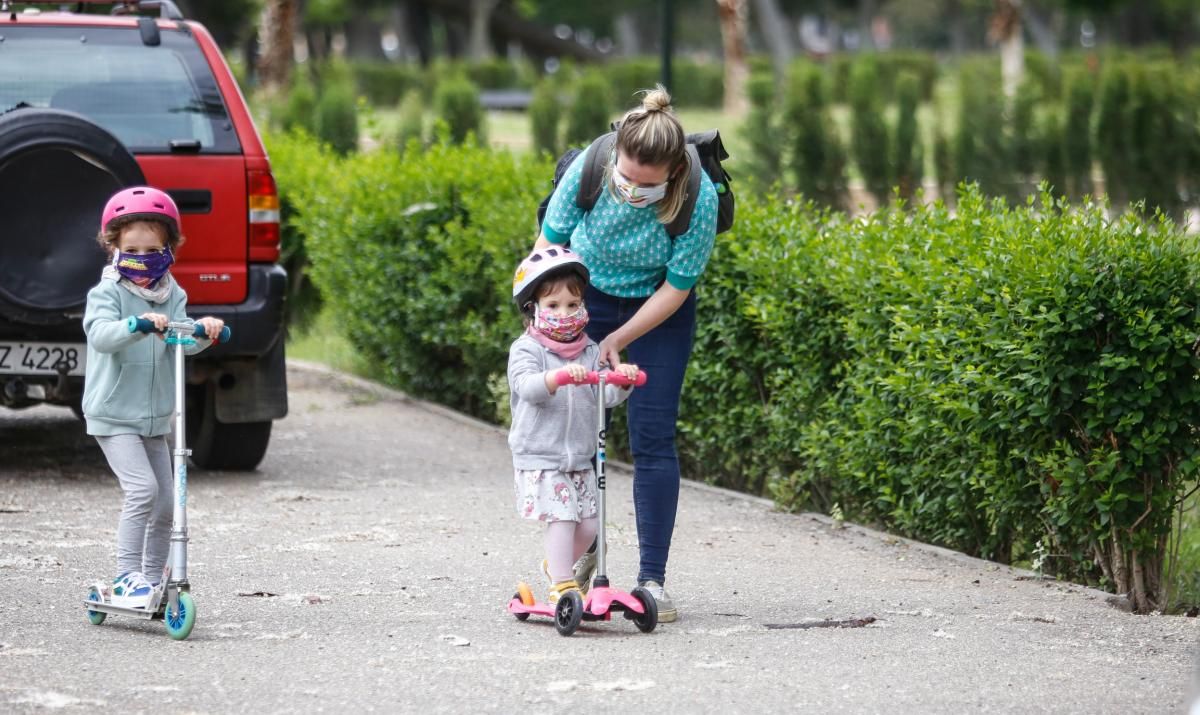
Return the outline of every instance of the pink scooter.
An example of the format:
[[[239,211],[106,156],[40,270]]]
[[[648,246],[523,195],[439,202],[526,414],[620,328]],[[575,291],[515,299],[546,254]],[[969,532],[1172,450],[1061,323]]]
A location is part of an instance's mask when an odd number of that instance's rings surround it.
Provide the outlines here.
[[[585,598],[575,591],[566,592],[555,605],[537,602],[529,586],[523,582],[519,583],[517,592],[508,603],[507,610],[522,622],[532,615],[554,618],[557,631],[564,636],[572,636],[582,621],[609,621],[613,612],[623,612],[626,618],[633,621],[640,631],[648,633],[654,630],[658,622],[657,603],[645,588],[637,587],[631,593],[610,587],[606,572],[605,499],[606,480],[605,475],[606,441],[605,410],[603,394],[605,384],[638,386],[646,384],[646,374],[640,371],[633,382],[618,373],[607,371],[599,372],[591,371],[582,381],[574,382],[565,372],[558,375],[558,385],[598,385],[596,474],[598,507],[597,568],[592,587]]]

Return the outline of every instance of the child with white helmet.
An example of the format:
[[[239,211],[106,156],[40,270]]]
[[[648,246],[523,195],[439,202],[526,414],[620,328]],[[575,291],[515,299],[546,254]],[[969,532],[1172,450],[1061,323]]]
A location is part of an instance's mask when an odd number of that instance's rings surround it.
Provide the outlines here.
[[[148,606],[154,583],[159,580],[168,552],[172,520],[173,472],[167,438],[174,409],[174,361],[162,337],[136,331],[138,317],[152,322],[160,332],[171,322],[186,321],[186,295],[168,271],[183,240],[178,209],[166,192],[142,185],[122,190],[110,197],[103,212],[98,241],[109,257],[98,284],[88,292],[83,325],[88,345],[82,406],[88,434],[95,436],[125,496],[117,532],[117,576],[112,585],[111,604],[141,609]],[[204,326],[207,337],[184,349],[189,355],[200,351],[221,335],[224,322],[207,316],[195,322]]]
[[[597,531],[597,506],[593,463],[596,441],[594,418],[600,397],[595,384],[559,388],[558,375],[564,372],[579,381],[600,365],[599,346],[583,332],[589,318],[582,299],[590,277],[587,268],[569,248],[555,246],[535,251],[521,262],[513,279],[513,296],[525,320],[526,331],[514,341],[509,351],[508,376],[512,424],[508,438],[514,462],[516,505],[520,517],[545,523],[545,557],[541,568],[551,583],[547,603],[556,603],[566,591],[577,590],[586,595],[591,573],[578,573],[575,564],[593,544]],[[627,399],[631,390],[606,384],[604,399],[609,408]],[[619,364],[611,368],[632,380],[637,377],[637,365]]]

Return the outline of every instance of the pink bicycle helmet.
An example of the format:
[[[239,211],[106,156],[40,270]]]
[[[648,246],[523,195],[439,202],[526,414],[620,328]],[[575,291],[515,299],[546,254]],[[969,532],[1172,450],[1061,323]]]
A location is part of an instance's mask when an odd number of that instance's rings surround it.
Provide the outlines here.
[[[578,274],[586,283],[591,275],[577,255],[568,248],[560,246],[550,246],[533,252],[522,261],[516,270],[513,281],[513,296],[517,306],[523,310],[528,303],[532,301],[538,285],[544,280],[573,272]]]
[[[119,218],[128,218],[136,220],[157,220],[167,224],[172,236],[178,236],[179,232],[180,215],[176,205],[169,195],[158,189],[147,186],[137,186],[121,190],[109,199],[102,213],[101,231],[107,230],[111,222]]]

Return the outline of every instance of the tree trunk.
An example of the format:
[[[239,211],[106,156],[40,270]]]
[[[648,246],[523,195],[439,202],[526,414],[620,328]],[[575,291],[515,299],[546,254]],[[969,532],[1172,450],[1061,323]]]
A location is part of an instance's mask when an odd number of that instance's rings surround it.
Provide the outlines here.
[[[619,56],[634,57],[640,55],[642,50],[637,21],[632,12],[622,12],[615,17],[614,24],[614,33],[616,37],[616,45]]]
[[[260,54],[257,67],[260,84],[269,95],[285,91],[288,85],[293,59],[293,37],[296,14],[295,0],[266,0],[260,19]]]
[[[770,52],[777,80],[782,81],[786,75],[794,53],[788,29],[789,25],[787,17],[780,10],[778,0],[754,0],[754,14],[757,19],[759,29]]]
[[[748,106],[746,92],[746,85],[748,70],[745,54],[745,0],[717,0],[720,19],[724,54],[724,111],[736,117],[743,116]]]
[[[861,48],[867,50],[872,50],[876,48],[872,28],[872,22],[877,11],[877,0],[858,0],[859,22],[859,31],[861,35]]]
[[[1015,94],[1024,74],[1024,45],[1021,12],[1021,0],[995,0],[994,9],[989,28],[989,39],[1000,46],[1003,86],[1006,97],[1011,99]]]
[[[489,59],[493,56],[489,28],[493,11],[498,4],[498,0],[471,0],[470,7],[470,35],[468,53],[469,58],[474,61],[480,61]]]
[[[949,0],[946,7],[950,38],[951,51],[956,56],[962,55],[966,50],[966,30],[964,17],[962,9],[961,0]]]
[[[352,15],[345,28],[346,45],[346,56],[350,58],[383,61],[387,59],[381,43],[383,25],[368,13],[360,12]]]

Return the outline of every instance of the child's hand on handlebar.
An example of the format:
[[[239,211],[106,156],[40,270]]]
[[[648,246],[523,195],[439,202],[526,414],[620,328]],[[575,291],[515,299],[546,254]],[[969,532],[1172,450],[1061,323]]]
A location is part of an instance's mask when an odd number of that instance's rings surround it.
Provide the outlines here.
[[[619,363],[613,370],[613,372],[619,373],[630,381],[630,384],[623,389],[631,389],[633,384],[636,380],[638,375],[639,369],[636,364]]]
[[[169,323],[169,317],[163,314],[148,312],[137,317],[153,322],[156,333],[160,339],[166,338],[163,334]]]
[[[583,365],[575,363],[571,363],[560,369],[560,372],[566,372],[570,377],[572,381],[576,383],[580,382],[586,378],[588,371]]]
[[[224,326],[223,320],[212,317],[204,317],[194,321],[199,325],[204,326],[206,337],[211,340],[218,340]]]

